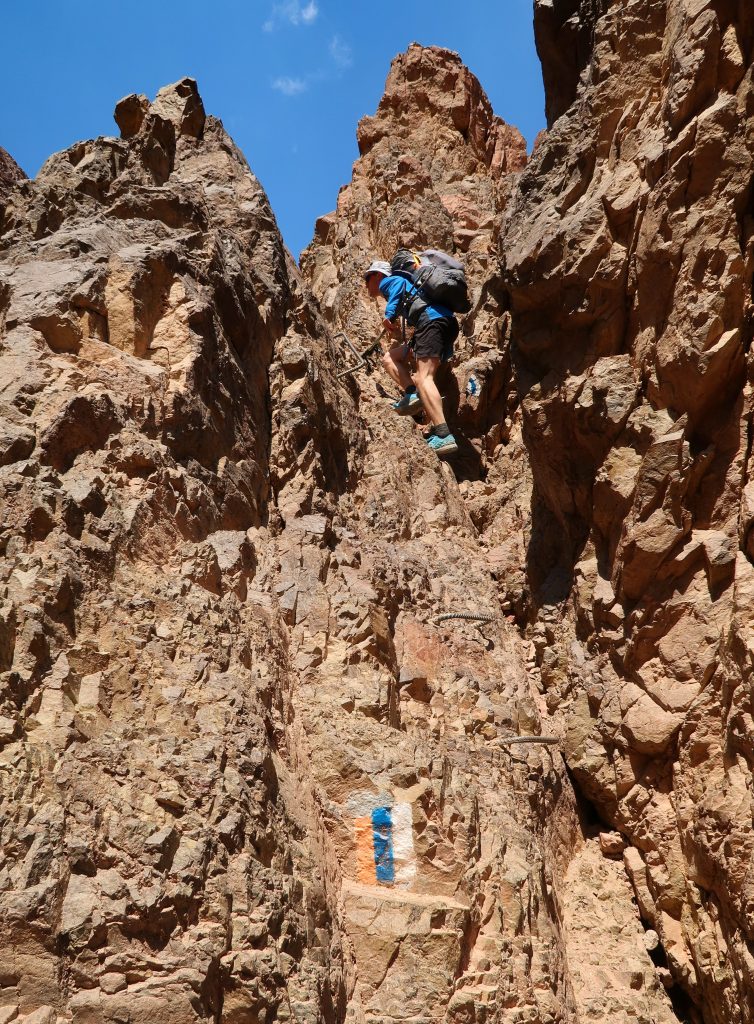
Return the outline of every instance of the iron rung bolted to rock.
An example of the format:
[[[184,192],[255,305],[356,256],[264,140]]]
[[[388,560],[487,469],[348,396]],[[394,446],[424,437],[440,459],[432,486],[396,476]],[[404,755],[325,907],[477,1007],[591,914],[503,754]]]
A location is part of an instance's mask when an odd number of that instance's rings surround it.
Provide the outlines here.
[[[495,741],[498,746],[508,746],[518,744],[532,744],[557,745],[559,742],[558,738],[550,736],[523,735],[519,736],[500,738]]]
[[[340,332],[334,336],[333,340],[340,338],[344,339],[347,346],[356,359],[355,364],[336,374],[336,379],[340,380],[351,374],[352,374],[365,367],[369,372],[373,368],[370,359],[381,350],[381,343],[379,338],[370,346],[362,352],[358,351],[351,342],[345,332]]]
[[[437,617],[434,622],[438,625],[445,621],[457,619],[464,620],[486,622],[494,622],[496,617],[494,614],[484,613],[458,612],[446,613]]]

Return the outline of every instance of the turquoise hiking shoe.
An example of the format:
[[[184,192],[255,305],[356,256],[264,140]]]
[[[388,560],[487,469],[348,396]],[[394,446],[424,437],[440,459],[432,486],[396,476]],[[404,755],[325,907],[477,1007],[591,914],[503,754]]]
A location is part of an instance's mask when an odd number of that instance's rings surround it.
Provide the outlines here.
[[[421,400],[417,392],[413,392],[407,395],[403,394],[402,398],[392,404],[392,409],[400,415],[413,415],[423,408]]]
[[[459,450],[453,434],[450,434],[442,439],[434,434],[427,439],[428,447],[442,457],[455,453]]]

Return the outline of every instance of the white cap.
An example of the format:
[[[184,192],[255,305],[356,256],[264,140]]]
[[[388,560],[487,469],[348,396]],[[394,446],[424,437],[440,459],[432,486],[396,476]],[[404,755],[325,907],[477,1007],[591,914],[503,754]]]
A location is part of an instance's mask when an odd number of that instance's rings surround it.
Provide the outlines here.
[[[389,263],[385,261],[378,261],[373,261],[363,275],[365,280],[373,273],[380,273],[386,276],[390,276],[391,272],[391,267]]]

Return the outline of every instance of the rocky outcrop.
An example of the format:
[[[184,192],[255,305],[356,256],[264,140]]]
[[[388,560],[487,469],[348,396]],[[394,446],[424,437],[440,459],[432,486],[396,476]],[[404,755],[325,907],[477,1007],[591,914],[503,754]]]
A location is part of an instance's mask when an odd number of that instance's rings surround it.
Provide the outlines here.
[[[11,188],[21,181],[26,180],[26,176],[22,170],[9,154],[0,146],[0,203],[4,201],[5,196],[10,192]]]
[[[0,874],[0,1016],[1,1020],[262,1020],[295,1012],[318,1020],[343,999],[342,963],[315,849],[301,841],[306,829],[283,755],[289,675],[285,629],[274,584],[274,497],[284,462],[271,469],[270,365],[275,351],[323,347],[263,191],[218,121],[205,116],[194,82],[187,80],[161,91],[154,103],[129,96],[116,109],[125,137],[81,143],[47,161],[37,178],[9,196],[0,234],[2,552],[0,760],[3,841]],[[307,434],[305,397],[288,399],[290,425],[277,430],[275,446]],[[306,487],[335,487],[342,474],[327,455],[310,459]],[[334,451],[345,443],[321,391],[317,427]]]
[[[503,239],[505,288],[510,300],[515,373],[534,485],[534,528],[541,538],[528,549],[529,578],[537,605],[558,603],[556,621],[533,626],[546,707],[566,731],[565,757],[587,799],[630,841],[624,859],[644,920],[661,938],[671,971],[693,1020],[739,1022],[753,1020],[749,864],[751,839],[750,695],[752,602],[751,485],[752,194],[754,17],[746,4],[643,0],[630,4],[581,5],[563,25],[593,43],[584,57],[562,69],[551,24],[560,5],[540,2],[538,19],[551,117],[560,115],[535,153],[507,209]],[[576,100],[565,113],[558,97],[571,95],[576,68],[583,68]]]
[[[484,287],[496,257],[495,234],[515,174],[526,165],[526,146],[519,132],[496,117],[478,82],[454,53],[413,45],[394,61],[376,115],[363,118],[357,130],[360,158],[355,164],[352,182],[339,191],[337,210],[318,219],[313,242],[302,256],[302,267],[315,292],[328,323],[366,339],[377,333],[379,320],[372,302],[365,296],[361,272],[375,258],[389,259],[400,244],[414,249],[433,245],[463,253],[472,288],[475,309],[463,326],[468,347],[499,348],[500,314]]]
[[[461,487],[483,551],[502,552],[507,571],[524,551],[526,575],[523,597],[501,588],[502,603],[518,598],[533,649],[532,678],[550,729],[562,729],[564,757],[592,811],[622,834],[624,864],[661,976],[679,1016],[708,1021],[751,1020],[747,869],[750,834],[748,700],[751,551],[749,541],[751,257],[751,60],[754,30],[750,12],[712,4],[555,5],[537,4],[537,27],[552,126],[517,181],[504,180],[495,194],[493,241],[505,263],[499,281],[491,270],[482,287],[497,303],[493,319],[507,324],[500,352],[510,354],[508,422],[504,446],[479,445],[481,426],[452,409],[449,418],[483,450],[481,481],[466,480]],[[413,198],[381,195],[370,151],[356,164],[353,184],[342,193],[343,212],[364,176],[369,180],[369,216],[336,212],[303,263],[330,321],[364,323],[356,295],[339,307],[340,290],[355,276],[359,258],[387,254],[396,238],[380,239],[381,226],[403,217]],[[381,106],[378,146],[410,124],[420,138],[427,108],[435,137],[441,134],[432,102],[421,99],[414,114],[410,89],[393,117],[389,103]],[[405,64],[443,62],[441,55],[411,50],[391,72],[395,93]],[[578,1012],[607,1013],[589,1004],[589,987],[570,975]],[[531,469],[532,501],[520,481],[512,487],[516,462]],[[583,871],[580,853],[559,875],[564,888]],[[354,222],[369,245],[349,253]],[[437,222],[437,244],[461,247]],[[454,387],[467,375],[461,346]],[[477,309],[467,323],[467,337],[480,325]],[[369,384],[359,385],[360,400],[371,403]]]
[[[672,1018],[617,867],[602,860],[595,833],[583,832],[569,779],[549,746],[509,747],[506,740],[542,729],[520,634],[501,612],[501,568],[513,554],[483,545],[463,496],[484,483],[478,468],[463,485],[428,452],[411,425],[396,425],[371,378],[337,384],[337,308],[323,297],[324,320],[284,250],[263,191],[218,122],[205,116],[194,82],[186,79],[149,100],[127,96],[115,110],[122,138],[81,143],[49,160],[36,180],[10,192],[0,228],[3,534],[0,750],[3,844],[0,865],[0,1012],[6,1021],[326,1021],[568,1019],[585,985],[566,961],[568,935],[587,960],[614,928],[598,907],[615,896],[625,909],[621,935],[605,958],[605,1006],[653,1005],[658,1021]],[[495,220],[511,187],[497,140],[507,137],[520,168],[522,144],[493,118],[480,88],[451,53],[412,49],[397,67],[423,65],[424,85],[412,93],[451,126],[436,178],[427,171],[428,208],[475,236],[457,236],[476,255],[474,332],[461,351],[504,390],[510,352],[480,270],[494,249]],[[466,414],[479,465],[516,443],[502,432],[489,408]],[[359,278],[360,260],[351,255],[334,274],[336,296]],[[325,243],[310,252],[310,266],[332,279]],[[437,197],[452,185],[458,198],[455,222]],[[457,81],[458,95],[445,109],[437,81]],[[406,159],[425,144],[406,126]],[[382,123],[368,128],[376,160]],[[352,252],[376,242],[356,232]],[[359,299],[364,324],[377,315]]]
[[[336,210],[318,219],[313,241],[302,255],[302,270],[330,327],[344,332],[360,350],[377,338],[381,329],[381,304],[368,299],[361,274],[374,258],[390,259],[399,246],[419,249],[437,247],[460,254],[465,264],[473,307],[462,323],[462,332],[456,343],[456,368],[453,375],[442,369],[439,378],[447,418],[460,428],[461,453],[454,463],[470,515],[477,528],[502,514],[494,558],[504,589],[503,602],[521,608],[526,585],[522,570],[526,548],[521,511],[530,503],[530,483],[512,379],[509,340],[510,323],[499,281],[498,232],[516,177],[526,164],[526,144],[518,130],[496,117],[478,81],[451,51],[413,45],[393,62],[376,115],[361,119],[357,135],[361,157],[355,164],[352,182],[340,190]],[[359,380],[359,400],[369,420],[384,403],[386,378],[380,377],[375,384]],[[504,510],[494,509],[485,497],[505,491],[511,499]],[[354,362],[341,340],[344,367]],[[421,442],[414,442],[412,458],[421,450]]]
[[[545,110],[549,126],[567,110],[576,99],[582,74],[591,63],[595,42],[595,28],[598,19],[605,11],[611,0],[538,0],[534,5],[534,28],[537,51],[542,65],[545,94]]]

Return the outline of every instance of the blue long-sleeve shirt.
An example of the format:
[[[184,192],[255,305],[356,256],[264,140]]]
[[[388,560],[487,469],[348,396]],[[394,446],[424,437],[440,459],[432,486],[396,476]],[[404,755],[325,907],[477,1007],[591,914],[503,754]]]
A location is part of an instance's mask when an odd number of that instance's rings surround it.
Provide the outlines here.
[[[405,278],[396,274],[383,278],[379,286],[380,293],[386,298],[385,318],[391,321],[394,320],[407,289],[412,294],[420,294],[414,285]],[[453,312],[444,306],[427,304],[423,314],[430,320],[445,318],[453,318]]]

